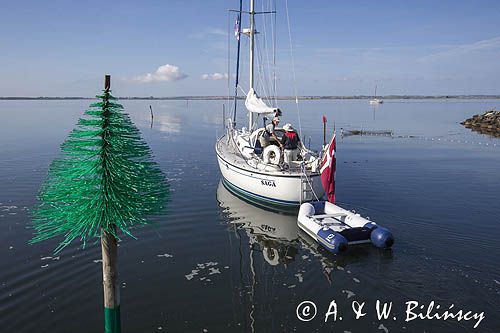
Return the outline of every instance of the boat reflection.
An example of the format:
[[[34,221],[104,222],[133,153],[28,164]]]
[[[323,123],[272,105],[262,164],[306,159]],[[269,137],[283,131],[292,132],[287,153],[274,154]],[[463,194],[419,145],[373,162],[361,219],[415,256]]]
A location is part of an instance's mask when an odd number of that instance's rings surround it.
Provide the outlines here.
[[[275,266],[281,264],[286,266],[289,262],[294,260],[298,250],[297,238],[298,231],[296,211],[283,211],[273,210],[269,207],[261,206],[257,206],[232,192],[225,187],[221,180],[217,190],[217,198],[219,205],[223,210],[222,213],[228,221],[229,229],[235,232],[242,230],[245,232],[249,240],[249,244],[252,250],[262,252],[263,259],[271,266]]]
[[[262,257],[266,263],[272,266],[282,265],[286,267],[295,260],[299,253],[321,264],[322,270],[328,281],[332,280],[329,274],[339,266],[343,267],[347,264],[348,258],[355,257],[360,253],[358,249],[351,250],[352,255],[345,255],[340,256],[334,255],[323,249],[314,239],[298,228],[297,221],[297,211],[286,211],[274,209],[251,202],[231,191],[220,181],[217,191],[217,198],[229,230],[240,240],[248,237],[247,241],[243,240],[241,246],[249,248],[251,257],[256,252],[262,253]],[[365,248],[360,252],[366,252]],[[242,244],[248,244],[248,247]]]
[[[249,332],[259,331],[259,327],[270,323],[263,324],[259,318],[268,318],[268,314],[276,300],[285,297],[291,297],[292,302],[298,301],[289,289],[312,283],[308,279],[319,269],[324,276],[328,284],[335,285],[335,276],[346,269],[347,265],[353,261],[366,260],[366,254],[374,250],[369,247],[356,247],[350,253],[342,255],[335,255],[327,251],[309,236],[298,228],[297,221],[297,211],[282,211],[261,206],[251,202],[226,188],[222,180],[217,187],[217,199],[219,203],[223,223],[227,225],[229,242],[233,247],[230,254],[230,265],[233,269],[231,283],[233,292],[232,301],[235,308],[242,309],[246,315],[240,317],[242,321],[242,326]]]

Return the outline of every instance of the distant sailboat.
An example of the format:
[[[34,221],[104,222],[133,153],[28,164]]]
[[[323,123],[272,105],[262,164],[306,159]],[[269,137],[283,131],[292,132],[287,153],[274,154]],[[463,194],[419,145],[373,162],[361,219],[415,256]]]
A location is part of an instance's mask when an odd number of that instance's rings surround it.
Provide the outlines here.
[[[382,104],[384,100],[377,98],[377,86],[376,84],[375,89],[374,98],[369,101],[369,104],[374,105],[378,104]]]

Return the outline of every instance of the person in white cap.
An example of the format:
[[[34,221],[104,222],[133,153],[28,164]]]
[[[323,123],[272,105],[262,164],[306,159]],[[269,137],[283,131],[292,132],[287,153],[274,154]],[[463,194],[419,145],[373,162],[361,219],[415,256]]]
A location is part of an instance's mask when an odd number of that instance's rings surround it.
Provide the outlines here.
[[[279,117],[273,117],[272,122],[268,124],[265,128],[265,130],[259,139],[262,148],[264,148],[270,145],[272,139],[274,139],[280,146],[281,144],[278,138],[275,133],[275,127],[278,126],[279,122],[280,122]]]
[[[288,123],[283,126],[283,129],[286,131],[281,140],[281,144],[284,150],[284,162],[289,165],[289,162],[297,160],[298,154],[299,149],[298,149],[300,141],[299,135],[297,134],[291,124]]]

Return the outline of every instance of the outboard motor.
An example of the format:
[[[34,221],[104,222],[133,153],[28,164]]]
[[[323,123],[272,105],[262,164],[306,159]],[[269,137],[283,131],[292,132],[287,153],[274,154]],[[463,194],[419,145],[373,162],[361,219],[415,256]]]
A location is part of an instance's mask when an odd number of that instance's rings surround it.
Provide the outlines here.
[[[313,210],[311,215],[318,214],[325,214],[325,201],[314,201],[309,203],[310,204],[314,207],[314,210]]]

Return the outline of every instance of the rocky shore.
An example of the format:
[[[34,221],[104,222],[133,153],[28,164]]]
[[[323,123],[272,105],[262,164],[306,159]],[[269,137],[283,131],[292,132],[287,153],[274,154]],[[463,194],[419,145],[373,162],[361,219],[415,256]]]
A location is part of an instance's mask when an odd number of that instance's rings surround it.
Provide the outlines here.
[[[500,111],[492,110],[480,115],[478,113],[471,118],[467,119],[461,123],[463,125],[467,128],[469,128],[474,131],[496,137],[500,137]]]

